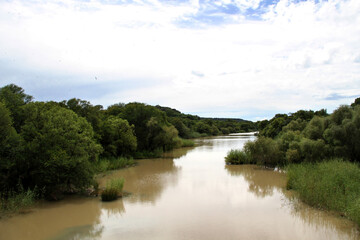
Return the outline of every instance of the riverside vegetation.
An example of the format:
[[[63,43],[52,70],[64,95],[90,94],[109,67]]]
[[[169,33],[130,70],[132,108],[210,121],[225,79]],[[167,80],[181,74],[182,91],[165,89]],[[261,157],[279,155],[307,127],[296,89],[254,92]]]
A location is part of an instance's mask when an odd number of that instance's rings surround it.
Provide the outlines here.
[[[298,192],[300,199],[313,206],[323,209],[336,211],[354,221],[360,225],[360,171],[359,167],[360,157],[360,97],[350,106],[341,106],[329,115],[324,109],[316,112],[301,110],[292,114],[278,114],[269,121],[265,120],[257,123],[260,132],[256,141],[245,143],[243,150],[231,150],[225,158],[226,164],[257,164],[272,167],[278,166],[285,168],[288,176],[288,189],[292,189]]]
[[[114,179],[111,179],[108,183],[107,181],[106,188],[102,191],[101,196],[101,200],[104,201],[111,201],[115,200],[120,196],[121,196],[124,184],[124,179],[122,178],[118,178]]]
[[[141,158],[158,157],[165,151],[184,146],[193,146],[194,142],[188,139],[203,136],[212,136],[237,132],[255,131],[257,127],[254,123],[240,119],[210,119],[182,113],[172,108],[149,105],[135,102],[126,104],[119,103],[112,105],[105,109],[100,105],[93,105],[87,101],[75,98],[59,102],[37,102],[20,87],[10,83],[0,89],[0,213],[15,211],[28,206],[37,198],[43,198],[57,200],[65,193],[80,193],[94,184],[94,175],[104,171],[135,165],[134,158]]]

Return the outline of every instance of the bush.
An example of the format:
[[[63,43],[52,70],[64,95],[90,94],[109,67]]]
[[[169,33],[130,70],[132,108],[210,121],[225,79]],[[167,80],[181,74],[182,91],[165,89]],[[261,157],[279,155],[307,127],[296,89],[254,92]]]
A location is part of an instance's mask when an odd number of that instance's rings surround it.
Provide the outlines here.
[[[244,151],[240,150],[234,150],[232,149],[227,155],[225,158],[226,165],[227,164],[253,164],[256,162],[252,162],[250,157]]]
[[[112,179],[108,182],[107,183],[105,190],[102,192],[101,196],[101,200],[104,201],[111,201],[115,200],[121,195],[124,184],[124,179],[122,178],[115,178],[117,179]]]
[[[247,142],[244,146],[244,150],[249,156],[250,157],[250,161],[260,165],[264,165],[273,167],[279,165],[283,165],[284,163],[284,154],[280,149],[278,142],[270,138],[263,137],[259,137],[256,141],[252,142]]]
[[[296,190],[299,194],[300,199],[309,204],[316,207],[337,211],[360,224],[360,169],[358,165],[337,159],[335,160],[313,164],[309,163],[304,163],[297,165],[290,165],[287,169],[288,180],[287,184],[287,188]]]

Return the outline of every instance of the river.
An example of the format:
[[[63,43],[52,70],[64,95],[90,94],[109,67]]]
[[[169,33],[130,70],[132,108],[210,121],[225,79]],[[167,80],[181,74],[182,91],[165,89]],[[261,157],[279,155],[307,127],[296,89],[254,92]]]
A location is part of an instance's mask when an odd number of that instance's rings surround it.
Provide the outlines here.
[[[132,194],[113,202],[102,202],[97,198],[71,197],[59,202],[41,202],[28,212],[0,220],[0,239],[42,240],[127,239],[179,240],[184,239],[240,239],[244,240],[269,239],[279,240],[314,239],[360,239],[359,231],[354,223],[330,213],[314,209],[298,201],[293,193],[286,190],[286,174],[277,171],[267,170],[257,166],[225,166],[224,158],[231,148],[241,148],[246,141],[255,139],[250,135],[234,135],[196,140],[198,147],[178,149],[167,153],[160,159],[139,160],[139,164],[135,167],[114,171],[100,179],[100,185],[104,185],[108,179],[121,176],[125,178],[124,190]]]

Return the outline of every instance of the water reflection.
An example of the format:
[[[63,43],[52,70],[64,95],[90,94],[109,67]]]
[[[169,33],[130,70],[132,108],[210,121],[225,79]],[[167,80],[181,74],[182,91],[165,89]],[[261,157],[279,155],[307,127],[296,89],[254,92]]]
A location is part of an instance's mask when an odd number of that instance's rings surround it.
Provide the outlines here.
[[[78,240],[83,239],[81,240],[89,239],[94,240],[101,239],[102,234],[104,229],[104,226],[98,225],[85,225],[83,226],[73,227],[66,229],[59,234],[59,235],[54,238],[48,239],[51,240]]]
[[[126,213],[123,200],[122,198],[115,201],[109,202],[103,202],[101,203],[101,207],[103,214],[107,215],[107,217],[109,217],[113,215],[122,215]]]
[[[163,158],[169,158],[174,159],[184,157],[191,151],[196,148],[194,147],[188,147],[184,148],[175,149],[172,151],[163,153]]]
[[[248,191],[254,193],[258,197],[264,197],[273,195],[274,189],[282,191],[286,183],[286,179],[282,173],[277,172],[270,169],[266,169],[262,167],[251,165],[226,165],[225,168],[231,176],[241,176],[249,183]]]
[[[89,239],[94,240],[101,239],[103,235],[104,227],[103,223],[100,219],[105,216],[106,218],[110,218],[116,216],[120,216],[126,213],[124,205],[123,199],[119,199],[111,202],[98,202],[98,209],[96,219],[93,224],[82,225],[73,227],[66,228],[59,233],[53,238],[48,239],[51,240],[72,240]],[[86,203],[83,205],[87,205]]]
[[[303,225],[319,230],[324,229],[333,229],[326,234],[332,234],[332,238],[337,236],[337,239],[360,239],[360,233],[355,223],[341,217],[334,213],[329,212],[325,211],[320,211],[303,203],[299,199],[295,197],[293,192],[287,191],[288,202],[287,206],[289,210],[291,215],[295,218],[299,219],[301,222],[300,226]],[[330,238],[330,236],[327,237]]]

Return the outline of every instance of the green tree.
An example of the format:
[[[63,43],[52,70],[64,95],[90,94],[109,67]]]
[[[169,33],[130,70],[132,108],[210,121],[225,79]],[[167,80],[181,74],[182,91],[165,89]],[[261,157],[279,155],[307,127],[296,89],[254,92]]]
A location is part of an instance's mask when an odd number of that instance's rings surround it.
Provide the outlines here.
[[[273,167],[277,165],[281,165],[284,164],[284,154],[280,149],[278,142],[270,138],[262,137],[261,135],[256,141],[252,142],[247,142],[244,146],[244,152],[250,156],[251,162],[256,162],[257,164],[271,166]]]
[[[100,138],[103,115],[103,107],[100,105],[93,106],[90,102],[83,100],[75,98],[73,98],[66,101],[64,101],[60,104],[62,104],[69,109],[73,111],[79,116],[86,118],[87,121],[92,125],[93,129],[95,132],[95,138],[99,140]]]
[[[325,118],[320,118],[322,117],[315,116],[307,125],[304,130],[303,133],[305,137],[314,140],[321,139],[323,138],[323,134],[326,127]]]
[[[45,187],[47,194],[51,194],[58,191],[65,191],[71,188],[83,188],[90,184],[93,177],[93,173],[91,163],[95,161],[102,149],[100,145],[95,143],[94,137],[94,133],[90,124],[83,118],[76,115],[73,111],[65,109],[55,104],[49,103],[36,102],[27,104],[24,108],[24,112],[26,119],[22,129],[21,135],[25,141],[25,151],[27,171],[22,180],[23,185],[32,188],[36,186],[41,188]]]
[[[306,127],[307,123],[306,121],[300,118],[298,119],[294,120],[293,119],[290,123],[283,127],[282,131],[284,132],[291,131],[299,131],[301,132]]]
[[[355,161],[360,161],[360,107],[356,106],[355,109],[352,109],[347,106],[342,106],[335,111],[331,116],[332,121],[329,127],[325,130],[324,135],[325,140],[333,147],[334,155],[338,157],[343,157],[350,160]]]
[[[0,191],[13,189],[18,182],[18,169],[22,168],[21,164],[22,154],[22,142],[20,137],[15,130],[12,125],[12,120],[10,116],[10,111],[0,101]]]
[[[22,115],[22,109],[21,107],[28,103],[32,101],[33,97],[24,93],[24,90],[20,87],[14,84],[10,84],[0,88],[0,99],[10,111],[11,116],[13,120],[13,122],[15,129],[19,132],[24,119]]]
[[[124,103],[118,103],[116,104],[110,105],[106,110],[106,112],[108,115],[117,116],[121,113],[125,105]]]
[[[173,117],[169,119],[169,121],[178,131],[179,136],[183,138],[189,138],[190,136],[190,129],[185,125],[181,119],[182,118],[177,117]]]
[[[354,102],[354,103],[351,104],[351,107],[355,108],[355,106],[360,105],[360,97],[358,98],[356,98]]]
[[[143,151],[154,151],[158,149],[166,149],[168,150],[171,145],[172,147],[172,140],[168,142],[169,138],[163,136],[170,136],[167,133],[168,127],[173,126],[167,121],[167,117],[165,113],[155,107],[151,106],[141,103],[128,103],[122,110],[119,116],[127,120],[131,124],[135,126],[135,133],[137,140],[138,150]],[[176,130],[175,134],[169,134],[176,138],[178,133],[176,129],[174,128]],[[170,131],[173,133],[175,131]]]
[[[329,155],[329,148],[330,147],[325,144],[324,140],[320,139],[314,140],[306,138],[303,138],[300,143],[300,146],[302,159],[307,162],[318,162],[322,160]]]
[[[107,157],[112,157],[127,156],[132,154],[136,150],[137,146],[137,140],[134,134],[134,125],[130,126],[127,120],[122,119],[118,117],[113,116],[109,116],[104,122],[102,128],[101,143],[104,149],[103,155]]]

